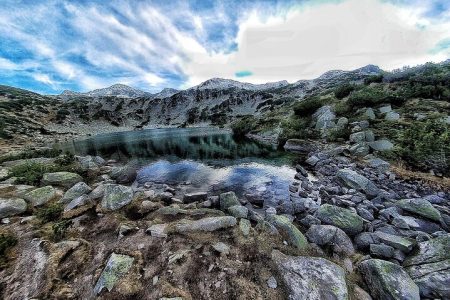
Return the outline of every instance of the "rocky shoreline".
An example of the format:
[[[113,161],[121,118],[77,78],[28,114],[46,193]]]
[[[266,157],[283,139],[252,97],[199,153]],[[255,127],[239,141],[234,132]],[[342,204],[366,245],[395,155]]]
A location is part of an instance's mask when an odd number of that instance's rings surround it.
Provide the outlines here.
[[[297,172],[289,189],[290,197],[284,201],[259,201],[256,196],[241,199],[232,191],[222,193],[186,192],[182,186],[136,181],[136,168],[99,157],[41,157],[3,162],[0,168],[0,230],[2,241],[11,241],[3,251],[0,275],[0,295],[5,299],[42,298],[65,299],[247,299],[450,299],[450,237],[449,233],[450,219],[449,193],[421,183],[404,180],[390,171],[389,163],[370,155],[361,160],[350,158],[345,148],[302,141],[288,141],[287,148],[304,156],[305,162],[296,167]],[[57,165],[64,168],[48,169],[35,184],[23,183],[23,178],[13,177],[21,167]]]

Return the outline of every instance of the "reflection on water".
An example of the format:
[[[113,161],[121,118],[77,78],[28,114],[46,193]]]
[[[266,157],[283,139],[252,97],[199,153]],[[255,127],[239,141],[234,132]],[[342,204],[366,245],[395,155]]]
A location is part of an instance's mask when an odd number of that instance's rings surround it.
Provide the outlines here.
[[[84,140],[76,140],[69,143],[58,145],[60,149],[70,151],[78,155],[99,155],[103,157],[123,160],[138,159],[142,167],[138,172],[137,182],[142,183],[149,182],[164,183],[175,185],[181,183],[189,182],[192,189],[212,192],[217,195],[219,192],[233,190],[239,197],[243,197],[253,202],[268,205],[274,205],[283,201],[289,197],[289,186],[296,172],[291,168],[292,157],[285,153],[249,140],[235,140],[230,132],[224,130],[209,128],[198,128],[178,129],[172,128],[125,132],[95,136]]]

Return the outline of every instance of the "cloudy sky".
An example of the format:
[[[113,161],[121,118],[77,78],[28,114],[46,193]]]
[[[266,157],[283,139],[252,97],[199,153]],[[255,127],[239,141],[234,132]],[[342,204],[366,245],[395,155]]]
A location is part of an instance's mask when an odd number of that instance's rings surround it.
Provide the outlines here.
[[[270,0],[258,1],[236,0],[211,1],[207,0],[112,1],[0,0],[0,83],[24,88],[43,93],[58,93],[65,89],[86,91],[120,82],[155,93],[165,87],[183,88],[190,87],[213,77],[227,78],[254,83],[261,83],[286,79],[290,82],[317,77],[327,70],[336,69],[350,70],[369,64],[375,64],[387,70],[433,61],[438,62],[450,58],[450,0],[310,0],[284,1]]]

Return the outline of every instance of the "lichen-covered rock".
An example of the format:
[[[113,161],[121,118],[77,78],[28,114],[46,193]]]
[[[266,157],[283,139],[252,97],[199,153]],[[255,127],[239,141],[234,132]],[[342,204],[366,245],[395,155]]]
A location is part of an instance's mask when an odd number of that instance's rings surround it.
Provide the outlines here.
[[[229,192],[228,192],[220,194],[219,200],[220,202],[220,209],[224,211],[228,209],[230,207],[236,205],[241,205],[235,193],[231,191]]]
[[[68,203],[74,199],[79,197],[90,192],[92,190],[87,184],[83,182],[79,182],[73,186],[68,190],[66,192],[60,201],[60,202],[65,204]]]
[[[47,173],[43,175],[42,182],[43,185],[53,185],[60,186],[65,188],[69,188],[76,184],[77,183],[82,181],[83,180],[81,176],[75,173],[67,172],[57,172],[53,173]]]
[[[288,243],[295,247],[299,249],[304,249],[308,247],[308,243],[305,237],[300,231],[287,217],[279,215],[274,215],[269,220],[271,224],[275,226],[278,231],[287,239]]]
[[[242,233],[244,236],[248,236],[250,234],[251,224],[249,220],[247,219],[241,219],[239,223],[239,228]]]
[[[111,291],[119,280],[128,272],[134,262],[134,258],[130,256],[120,254],[112,253],[94,288],[94,292],[97,294],[101,293],[103,289],[108,289],[106,290]]]
[[[334,226],[330,225],[312,225],[306,233],[306,236],[310,242],[314,243],[320,246],[331,246],[333,252],[339,254],[348,256],[353,255],[355,251],[351,240],[345,233],[344,231]]]
[[[179,233],[183,233],[201,231],[209,232],[227,228],[234,226],[238,223],[235,217],[229,216],[221,216],[219,217],[209,217],[201,219],[195,221],[191,221],[185,220],[175,224],[172,231]]]
[[[44,204],[53,199],[57,196],[57,191],[51,186],[46,186],[44,187],[38,188],[31,191],[23,195],[23,199],[31,203],[33,207],[39,206]]]
[[[402,300],[406,299],[411,300],[419,300],[420,298],[418,287],[403,268],[396,264],[384,260],[374,259],[369,259],[362,262],[358,265],[358,269],[370,290],[372,296],[373,296],[377,299],[389,299]]]
[[[4,199],[0,198],[0,218],[3,218],[12,216],[20,214],[26,211],[27,207],[27,204],[25,200],[18,198]]]
[[[248,209],[245,207],[241,205],[234,205],[228,208],[228,212],[233,216],[237,218],[247,218],[248,213]]]
[[[137,170],[138,166],[136,162],[132,161],[123,166],[111,168],[113,169],[110,172],[110,177],[120,184],[126,184],[134,182],[137,176]]]
[[[128,204],[132,201],[133,197],[133,191],[131,187],[115,184],[106,184],[105,187],[104,194],[101,203],[102,208],[108,210],[116,210]]]
[[[414,199],[406,199],[400,200],[395,203],[396,206],[410,213],[423,217],[427,218],[434,221],[439,222],[441,218],[440,212],[435,208],[433,206],[430,202],[424,199],[420,198]]]
[[[395,235],[390,234],[380,231],[376,231],[375,234],[381,242],[385,244],[400,250],[406,253],[409,253],[413,248],[416,243],[415,240]]]
[[[355,171],[350,169],[342,169],[337,172],[336,176],[338,180],[348,187],[364,192],[367,196],[374,197],[378,195],[380,191],[372,181],[363,176],[359,174]]]
[[[320,206],[316,214],[316,217],[326,224],[335,226],[341,229],[346,233],[350,235],[355,235],[363,231],[363,219],[355,213],[347,209],[327,204],[323,204],[325,205]]]
[[[272,259],[283,280],[289,294],[288,299],[303,299],[318,300],[325,299],[348,300],[348,293],[345,278],[345,271],[339,266],[325,259],[316,257],[290,256],[284,254],[275,249],[272,253]]]

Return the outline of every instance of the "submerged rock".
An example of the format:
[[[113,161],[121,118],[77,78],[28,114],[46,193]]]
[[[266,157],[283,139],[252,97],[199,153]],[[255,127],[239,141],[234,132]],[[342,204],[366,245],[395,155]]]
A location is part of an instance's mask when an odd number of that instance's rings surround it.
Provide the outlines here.
[[[289,299],[303,299],[318,300],[325,299],[348,300],[348,294],[345,277],[345,271],[339,266],[323,258],[297,256],[299,257],[285,255],[277,250],[272,251],[272,259],[283,280],[289,294]]]
[[[121,278],[122,277],[127,274],[132,265],[134,261],[133,257],[126,255],[112,253],[109,259],[94,288],[94,292],[97,294],[101,293],[105,288],[110,292]]]
[[[46,186],[44,187],[38,188],[31,191],[23,195],[23,198],[32,204],[33,208],[34,207],[42,205],[55,198],[57,194],[57,191],[51,186]]]
[[[371,292],[371,295],[377,299],[416,300],[420,300],[419,290],[418,286],[413,281],[405,270],[401,266],[387,261],[376,259],[368,259],[359,264],[358,268]]]
[[[17,215],[25,212],[27,208],[27,204],[25,200],[19,198],[3,199],[0,198],[0,218],[3,218]]]
[[[355,235],[363,231],[363,219],[355,213],[347,209],[327,204],[323,204],[325,205],[320,206],[317,212],[316,217],[324,223],[326,224],[335,226],[341,229],[346,233],[350,235]]]
[[[69,188],[76,184],[77,183],[82,181],[83,180],[81,176],[75,173],[67,172],[57,172],[53,173],[47,173],[43,175],[42,182],[43,185],[53,185],[60,186],[65,188]]]
[[[133,191],[131,187],[115,184],[107,184],[105,186],[104,195],[102,199],[101,204],[102,208],[109,210],[116,210],[128,204],[132,201],[133,197]]]

